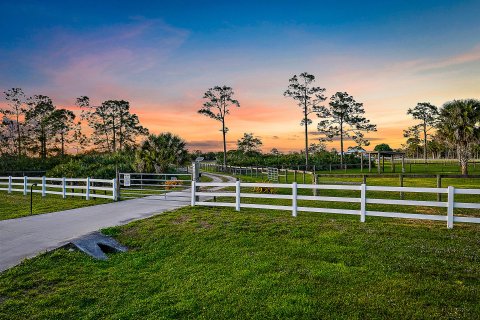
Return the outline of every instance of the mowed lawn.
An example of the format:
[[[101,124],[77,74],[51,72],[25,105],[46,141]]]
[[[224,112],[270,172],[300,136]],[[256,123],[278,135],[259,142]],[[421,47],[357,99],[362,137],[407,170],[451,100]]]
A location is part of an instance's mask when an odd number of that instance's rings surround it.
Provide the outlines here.
[[[33,193],[33,215],[40,214],[71,209],[88,206],[110,202],[110,200],[104,199],[86,200],[82,197],[73,197],[69,196],[65,199],[58,195],[47,195],[44,197],[37,193]],[[30,215],[30,194],[25,196],[21,193],[13,193],[9,194],[6,192],[0,192],[0,220],[10,219],[22,217]]]
[[[244,209],[240,212],[225,208],[189,207],[105,231],[130,248],[130,252],[109,255],[109,261],[95,261],[80,252],[60,249],[28,261],[0,275],[0,319],[163,319],[167,318],[242,319],[319,319],[413,319],[480,319],[480,225],[456,224],[454,229],[447,230],[444,223],[381,218],[369,218],[366,223],[360,223],[357,216],[300,213],[297,218],[291,217],[291,212]]]

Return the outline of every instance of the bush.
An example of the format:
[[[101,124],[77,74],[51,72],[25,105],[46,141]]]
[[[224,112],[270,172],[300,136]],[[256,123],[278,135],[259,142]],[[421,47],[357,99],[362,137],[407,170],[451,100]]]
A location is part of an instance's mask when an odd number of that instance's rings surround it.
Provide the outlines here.
[[[254,187],[254,192],[257,193],[270,194],[274,194],[276,193],[276,189],[272,187],[267,186],[264,186],[260,187]],[[269,181],[263,181],[260,183],[269,183]]]
[[[181,184],[183,183],[179,180],[168,180],[165,182],[166,188],[166,190],[170,190],[175,188],[175,187],[183,185]]]

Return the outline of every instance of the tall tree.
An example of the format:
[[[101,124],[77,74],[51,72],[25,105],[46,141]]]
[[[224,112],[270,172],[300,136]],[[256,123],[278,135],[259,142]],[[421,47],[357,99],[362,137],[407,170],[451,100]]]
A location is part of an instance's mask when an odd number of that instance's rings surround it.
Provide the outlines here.
[[[140,124],[139,120],[137,115],[130,112],[130,106],[128,101],[122,100],[109,100],[104,102],[99,106],[91,106],[89,98],[85,96],[78,98],[76,103],[82,110],[81,118],[87,120],[89,125],[93,130],[92,139],[94,144],[98,146],[103,146],[103,149],[110,152],[122,151],[126,146],[130,146],[135,143],[137,136],[148,135],[148,130]]]
[[[323,94],[325,92],[325,88],[313,86],[315,80],[315,76],[304,72],[298,76],[296,75],[289,79],[289,84],[286,91],[284,92],[284,96],[293,98],[297,102],[299,107],[302,109],[303,117],[300,123],[301,126],[304,126],[305,136],[305,164],[308,169],[309,148],[308,147],[308,125],[312,123],[312,122],[309,118],[310,113],[319,112],[321,107],[320,104],[327,99]]]
[[[472,99],[456,100],[444,104],[440,110],[439,115],[439,120],[437,126],[437,133],[450,145],[456,147],[457,155],[461,168],[462,174],[468,174],[468,163],[473,145],[480,143],[480,100]]]
[[[78,127],[74,121],[75,120],[75,116],[74,112],[66,109],[57,109],[52,113],[53,129],[56,138],[56,142],[60,143],[60,155],[63,156],[65,155],[65,145],[74,142],[74,138],[75,139],[79,138],[75,134],[75,130],[78,130]]]
[[[407,155],[418,158],[419,151],[418,151],[420,144],[421,140],[420,139],[420,126],[418,125],[414,125],[403,131],[403,136],[408,139],[407,140],[405,145],[404,146]]]
[[[428,132],[435,127],[437,122],[439,113],[437,107],[429,103],[419,103],[413,108],[408,109],[407,114],[412,115],[413,118],[421,121],[420,125],[423,131],[423,148],[424,162],[427,163],[427,142]]]
[[[10,108],[8,109],[0,109],[0,113],[3,114],[4,122],[14,126],[16,131],[15,144],[17,156],[19,157],[26,151],[22,150],[23,137],[24,123],[22,118],[24,118],[26,110],[26,96],[21,88],[13,88],[4,92],[5,98],[7,101]]]
[[[3,116],[0,123],[0,155],[6,155],[17,154],[16,149],[17,151],[16,138],[16,129],[15,122],[6,116]]]
[[[352,96],[345,92],[338,92],[330,98],[329,106],[321,110],[317,114],[320,118],[325,118],[318,123],[318,128],[319,133],[324,135],[323,141],[331,141],[337,137],[340,139],[340,163],[343,168],[344,161],[344,139],[350,138],[358,144],[367,145],[368,141],[364,137],[364,133],[374,131],[376,131],[376,125],[370,123],[370,121],[363,116],[365,113],[362,103],[357,102]]]
[[[29,130],[32,134],[32,142],[30,146],[30,150],[39,152],[42,159],[46,159],[48,152],[48,144],[54,136],[55,126],[55,120],[53,116],[56,109],[52,101],[48,96],[40,95],[35,95],[27,100],[29,107],[25,115],[25,119],[28,124]]]
[[[260,151],[259,150],[259,149],[263,143],[259,137],[255,137],[252,133],[244,133],[244,136],[240,139],[237,140],[237,144],[238,150],[242,152],[247,154]]]
[[[226,116],[230,113],[230,107],[240,107],[239,101],[233,98],[234,94],[233,89],[227,86],[216,86],[213,88],[211,88],[206,91],[203,97],[204,101],[202,108],[197,112],[213,119],[221,122],[222,126],[221,130],[223,138],[223,163],[224,169],[226,169],[227,161],[226,138],[226,133],[229,131],[225,124],[225,120]]]

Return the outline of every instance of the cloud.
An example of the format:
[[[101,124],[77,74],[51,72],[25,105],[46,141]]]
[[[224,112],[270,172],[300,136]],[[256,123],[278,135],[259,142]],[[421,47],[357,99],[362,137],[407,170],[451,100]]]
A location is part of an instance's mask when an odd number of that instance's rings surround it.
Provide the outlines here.
[[[69,103],[75,96],[87,95],[104,99],[130,97],[142,91],[142,79],[149,78],[159,72],[163,65],[167,63],[175,51],[185,42],[189,35],[188,31],[170,26],[161,20],[153,20],[136,18],[127,23],[113,25],[88,31],[76,31],[57,28],[39,32],[33,39],[36,55],[20,47],[15,51],[21,55],[20,62],[28,64],[34,74],[41,77],[42,81],[35,85],[35,89],[48,94],[54,93],[59,103]]]
[[[192,140],[194,141],[189,141],[186,143],[190,150],[199,149],[203,151],[219,151],[223,150],[223,142],[219,140]],[[227,149],[231,149],[232,147],[236,146],[236,142],[237,141],[227,140]]]

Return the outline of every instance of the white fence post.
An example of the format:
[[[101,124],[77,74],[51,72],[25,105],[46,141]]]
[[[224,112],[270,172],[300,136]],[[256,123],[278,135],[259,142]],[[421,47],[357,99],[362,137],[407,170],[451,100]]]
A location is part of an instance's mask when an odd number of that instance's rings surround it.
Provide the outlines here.
[[[235,204],[236,211],[240,211],[240,180],[237,180],[236,183],[236,206]]]
[[[366,218],[366,184],[361,184],[361,203],[360,216],[360,220],[361,222],[365,222]]]
[[[191,189],[191,205],[192,207],[196,205],[195,204],[196,198],[195,200],[196,194],[196,181],[194,180],[192,180]]]
[[[86,200],[89,200],[90,198],[90,177],[87,177],[86,180]]]
[[[46,177],[44,176],[42,176],[42,197],[45,197],[46,195]]]
[[[66,179],[64,176],[62,179],[62,195],[65,200],[66,197]]]
[[[295,217],[297,216],[297,182],[293,182],[292,185],[292,216]]]
[[[117,200],[117,191],[116,182],[116,178],[112,179],[112,200],[115,201]]]
[[[447,213],[447,228],[449,229],[453,228],[453,224],[454,204],[454,197],[455,189],[453,186],[449,186],[447,190],[448,190],[448,194]]]
[[[8,193],[11,193],[12,191],[12,176],[9,176],[8,183]]]
[[[28,181],[28,177],[26,176],[24,176],[24,187],[23,194],[26,195],[27,195],[27,191],[28,189],[27,185]]]

